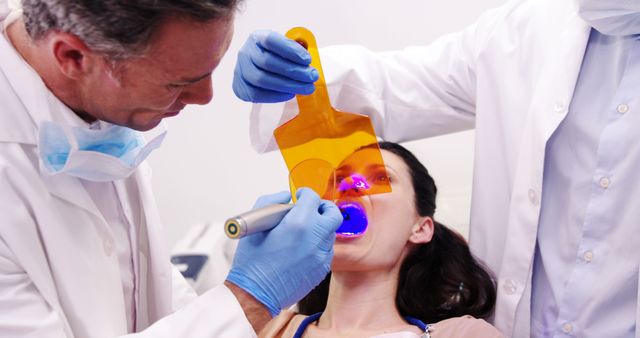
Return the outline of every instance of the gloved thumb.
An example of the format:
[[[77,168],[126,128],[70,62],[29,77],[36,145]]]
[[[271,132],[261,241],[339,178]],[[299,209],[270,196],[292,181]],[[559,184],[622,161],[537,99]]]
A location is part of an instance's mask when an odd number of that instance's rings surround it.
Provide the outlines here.
[[[318,211],[321,216],[321,221],[324,230],[328,233],[335,233],[340,226],[344,220],[343,216],[339,208],[332,201],[322,200],[318,209]]]

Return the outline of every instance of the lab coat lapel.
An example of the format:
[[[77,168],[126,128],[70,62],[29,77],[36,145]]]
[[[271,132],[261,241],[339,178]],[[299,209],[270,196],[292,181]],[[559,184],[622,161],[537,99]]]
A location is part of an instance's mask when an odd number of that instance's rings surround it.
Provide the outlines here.
[[[562,32],[557,44],[553,47],[554,51],[548,58],[532,101],[529,112],[531,137],[534,137],[533,142],[544,146],[566,116],[569,108],[578,79],[591,28],[576,14],[569,22],[566,29]],[[539,159],[539,163],[543,163],[543,159]]]
[[[161,220],[157,209],[150,182],[151,169],[147,163],[143,162],[134,174],[140,196],[140,203],[143,214],[142,220],[138,232],[139,262],[139,275],[138,329],[144,328],[173,311],[172,304],[172,280],[169,257],[164,245],[164,238],[162,238]]]
[[[50,193],[59,198],[74,205],[79,207],[88,212],[100,220],[102,231],[109,233],[111,232],[104,229],[109,227],[104,220],[102,215],[82,184],[79,179],[62,173],[54,176],[49,176],[45,174],[42,174],[42,179]]]
[[[560,37],[553,45],[548,46],[551,51],[537,83],[528,115],[518,162],[510,209],[509,226],[507,235],[508,241],[503,259],[501,275],[510,278],[514,276],[527,276],[525,282],[527,286],[531,283],[533,263],[539,218],[546,143],[566,116],[578,78],[591,28],[574,11],[568,19],[564,30],[559,33]],[[531,292],[531,288],[518,284],[520,289],[524,289],[522,297],[515,299],[499,292],[495,317],[496,326],[507,329],[515,337],[530,336],[530,295],[523,295]],[[529,259],[513,260],[513,257],[522,257],[523,252],[527,253]],[[501,283],[513,283],[509,279]],[[530,180],[538,177],[537,181]]]
[[[76,335],[80,337],[92,337],[97,332],[112,336],[127,333],[127,326],[121,276],[112,232],[93,203],[90,197],[78,179],[65,175],[42,178],[46,188],[52,197],[46,197],[41,200],[42,205],[34,206],[38,208],[39,229],[46,251],[49,267],[53,276],[60,301]],[[87,317],[93,318],[90,328],[85,325]]]
[[[8,225],[17,223],[14,221],[6,223],[0,221],[0,231],[3,241],[9,245],[13,253],[19,260],[19,264],[29,276],[33,284],[46,302],[57,312],[61,319],[66,333],[72,338],[72,331],[63,309],[60,303],[60,299],[51,272],[48,262],[50,258],[45,250],[45,246],[34,243],[34,239],[43,237],[41,230],[35,222],[29,221],[29,218],[23,218],[23,222],[19,222],[20,227],[10,226]],[[33,189],[34,184],[21,175],[16,175],[11,178],[12,185],[20,187],[22,192],[26,192],[26,195],[30,195],[43,196],[42,191]],[[50,221],[55,218],[43,208],[42,205],[35,205],[33,209],[36,217],[41,217]],[[12,215],[8,215],[9,220],[17,220]],[[2,215],[6,219],[7,215]]]

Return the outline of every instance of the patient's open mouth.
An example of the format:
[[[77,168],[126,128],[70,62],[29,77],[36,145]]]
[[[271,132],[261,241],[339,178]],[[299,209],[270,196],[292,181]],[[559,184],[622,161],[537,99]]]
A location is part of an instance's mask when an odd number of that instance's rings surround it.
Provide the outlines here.
[[[368,221],[365,208],[359,203],[351,201],[344,201],[337,204],[342,213],[344,220],[340,227],[336,231],[338,237],[348,238],[359,237],[364,235],[368,225]]]

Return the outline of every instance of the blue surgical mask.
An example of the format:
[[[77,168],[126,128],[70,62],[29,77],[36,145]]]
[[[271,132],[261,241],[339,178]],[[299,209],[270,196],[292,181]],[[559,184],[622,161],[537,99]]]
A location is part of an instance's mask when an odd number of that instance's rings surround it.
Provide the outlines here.
[[[640,34],[640,1],[636,0],[579,0],[579,15],[590,25],[601,33],[607,35],[618,36],[622,36]]]
[[[77,127],[73,127],[53,122],[46,121],[41,124],[39,135],[39,146],[41,165],[47,174],[52,175],[64,173],[72,176],[95,182],[107,182],[125,178],[131,175],[137,167],[152,151],[160,146],[166,134],[166,126],[163,121],[159,127],[161,132],[148,143],[146,143],[140,132],[125,127],[114,125],[109,125],[99,130]]]

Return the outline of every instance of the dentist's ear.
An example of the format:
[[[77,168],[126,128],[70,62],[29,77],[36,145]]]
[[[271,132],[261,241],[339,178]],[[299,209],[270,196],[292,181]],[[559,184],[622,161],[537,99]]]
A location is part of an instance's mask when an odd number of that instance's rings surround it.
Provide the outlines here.
[[[430,242],[432,239],[434,231],[434,220],[430,217],[420,217],[416,223],[412,226],[411,230],[411,234],[409,238],[409,242],[416,244],[422,244]]]
[[[91,72],[97,57],[80,38],[72,34],[56,32],[47,40],[50,50],[54,57],[56,65],[62,74],[71,79],[77,80],[86,74]]]

